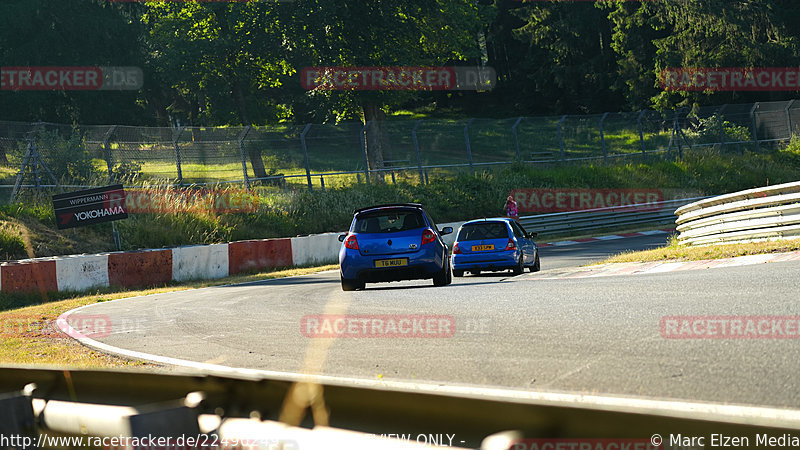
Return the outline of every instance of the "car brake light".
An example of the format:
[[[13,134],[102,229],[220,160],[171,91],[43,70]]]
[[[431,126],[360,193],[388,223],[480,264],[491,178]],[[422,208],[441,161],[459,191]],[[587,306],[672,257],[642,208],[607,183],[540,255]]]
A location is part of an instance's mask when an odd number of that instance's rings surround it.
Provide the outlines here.
[[[516,248],[516,246],[513,240],[511,239],[509,239],[508,243],[505,249],[506,251],[511,250],[515,250]]]
[[[458,243],[455,243],[453,247],[453,254],[462,254],[462,252],[458,245]]]
[[[422,240],[421,244],[424,245],[426,244],[434,241],[436,237],[435,233],[430,229],[426,229],[423,233],[422,238]]]
[[[349,249],[359,250],[359,248],[357,240],[355,235],[351,235],[346,238],[345,243],[345,247]]]

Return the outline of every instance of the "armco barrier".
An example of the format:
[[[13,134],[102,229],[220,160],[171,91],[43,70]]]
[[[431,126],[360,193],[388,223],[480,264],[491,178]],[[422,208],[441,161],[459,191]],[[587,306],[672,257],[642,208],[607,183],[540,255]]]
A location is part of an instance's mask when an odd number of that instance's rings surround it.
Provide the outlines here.
[[[800,236],[800,182],[783,184],[747,190],[706,199],[683,206],[674,212],[679,217],[676,221],[679,242],[690,245],[755,241]]]

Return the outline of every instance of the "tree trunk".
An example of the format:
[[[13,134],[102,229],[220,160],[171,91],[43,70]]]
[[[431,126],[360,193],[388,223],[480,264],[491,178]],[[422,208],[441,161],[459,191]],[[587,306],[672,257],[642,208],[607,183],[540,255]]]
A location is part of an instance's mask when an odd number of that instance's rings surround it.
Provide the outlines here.
[[[226,49],[227,68],[226,70],[229,81],[231,80],[232,95],[241,121],[241,125],[245,126],[252,125],[247,111],[245,97],[241,79],[236,76],[235,58],[232,53],[233,51],[230,47]],[[260,149],[250,148],[247,152],[256,178],[265,178],[267,176]],[[222,36],[229,36],[230,30],[227,19],[227,6],[221,5],[214,8],[215,15]]]
[[[370,179],[378,183],[385,183],[384,172],[380,170],[384,168],[384,134],[385,136],[384,122],[385,114],[381,108],[370,102],[363,103],[363,109],[365,121],[371,123],[367,129],[366,140],[368,167],[369,171],[376,171],[370,173]]]

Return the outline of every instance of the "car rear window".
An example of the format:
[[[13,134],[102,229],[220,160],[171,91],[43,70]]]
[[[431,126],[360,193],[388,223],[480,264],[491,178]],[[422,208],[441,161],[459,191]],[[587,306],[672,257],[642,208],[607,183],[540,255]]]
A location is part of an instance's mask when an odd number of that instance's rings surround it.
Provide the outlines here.
[[[363,233],[389,233],[412,230],[426,227],[425,221],[420,213],[416,211],[406,210],[388,210],[365,213],[357,216],[354,232]]]
[[[492,239],[500,239],[509,237],[507,225],[502,222],[484,222],[482,223],[470,224],[462,226],[457,239],[459,241],[481,240]]]

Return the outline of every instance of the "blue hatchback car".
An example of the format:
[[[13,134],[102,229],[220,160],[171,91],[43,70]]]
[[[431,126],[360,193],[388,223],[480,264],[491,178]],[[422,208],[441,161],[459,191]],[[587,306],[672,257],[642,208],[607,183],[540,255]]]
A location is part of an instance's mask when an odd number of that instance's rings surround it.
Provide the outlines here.
[[[538,248],[532,239],[537,235],[527,233],[517,221],[507,218],[493,218],[468,221],[460,227],[452,253],[453,275],[459,277],[464,275],[465,270],[477,275],[482,271],[497,271],[510,269],[516,274],[521,274],[527,266],[531,272],[540,271],[540,262]]]
[[[419,279],[432,279],[435,286],[443,286],[452,283],[452,278],[449,251],[441,236],[454,232],[450,226],[439,230],[422,205],[413,203],[381,205],[356,210],[348,234],[339,236],[339,240],[343,243],[339,254],[341,285],[345,292],[364,288],[367,282],[382,282]]]

